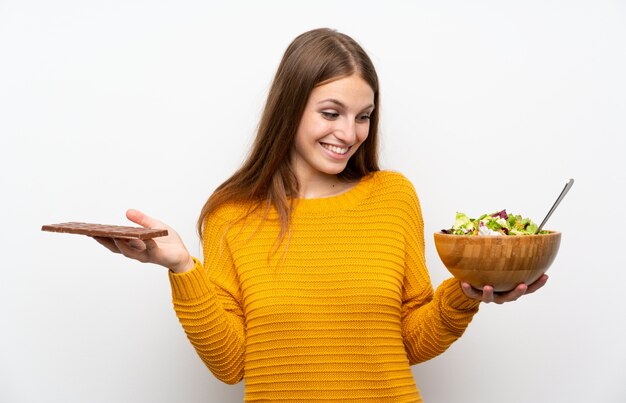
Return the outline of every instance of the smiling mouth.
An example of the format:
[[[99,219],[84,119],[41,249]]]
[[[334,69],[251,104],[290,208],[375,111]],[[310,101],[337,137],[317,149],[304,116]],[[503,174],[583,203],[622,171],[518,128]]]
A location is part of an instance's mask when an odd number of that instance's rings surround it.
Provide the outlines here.
[[[341,147],[325,143],[320,142],[321,146],[326,149],[336,154],[343,155],[344,155],[349,151],[351,147]]]

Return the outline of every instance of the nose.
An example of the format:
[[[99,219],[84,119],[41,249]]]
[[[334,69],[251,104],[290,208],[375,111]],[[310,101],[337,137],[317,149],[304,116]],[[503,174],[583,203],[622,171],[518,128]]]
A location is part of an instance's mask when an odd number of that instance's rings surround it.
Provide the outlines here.
[[[357,130],[356,123],[354,119],[344,119],[341,125],[335,133],[336,137],[347,145],[352,145],[356,142],[357,136]]]

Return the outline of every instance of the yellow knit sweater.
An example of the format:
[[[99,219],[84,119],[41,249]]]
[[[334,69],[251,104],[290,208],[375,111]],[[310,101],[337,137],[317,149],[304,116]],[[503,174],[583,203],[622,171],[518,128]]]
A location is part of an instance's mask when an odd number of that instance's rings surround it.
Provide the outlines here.
[[[175,309],[189,339],[208,368],[222,381],[235,384],[245,377],[245,401],[310,402],[422,402],[409,366],[436,356],[446,350],[464,331],[478,309],[479,302],[465,297],[456,279],[445,280],[434,293],[425,264],[423,223],[417,197],[411,183],[399,173],[381,171],[364,178],[348,192],[329,198],[300,200],[293,213],[291,231],[278,251],[272,254],[280,228],[274,214],[262,226],[260,217],[251,216],[245,222],[233,223],[245,210],[244,206],[226,205],[207,218],[204,235],[204,265],[197,261],[193,271],[170,275]]]

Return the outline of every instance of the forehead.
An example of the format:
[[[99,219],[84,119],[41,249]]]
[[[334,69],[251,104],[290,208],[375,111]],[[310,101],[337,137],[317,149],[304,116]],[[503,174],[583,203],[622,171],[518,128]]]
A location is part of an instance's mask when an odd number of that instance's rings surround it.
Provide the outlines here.
[[[358,108],[365,108],[374,104],[374,91],[367,82],[358,75],[354,74],[350,76],[337,79],[317,86],[313,90],[310,96],[310,102],[315,103],[324,102],[324,100],[336,100],[347,106]]]

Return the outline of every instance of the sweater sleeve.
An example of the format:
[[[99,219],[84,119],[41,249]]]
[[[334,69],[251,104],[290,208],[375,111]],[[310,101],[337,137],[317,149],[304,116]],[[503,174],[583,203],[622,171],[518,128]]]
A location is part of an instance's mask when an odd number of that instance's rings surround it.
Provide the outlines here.
[[[227,226],[225,221],[216,216],[210,216],[205,222],[203,241],[205,259],[203,265],[195,258],[195,266],[191,271],[180,274],[170,272],[169,277],[172,290],[174,309],[191,343],[204,363],[217,378],[226,383],[233,384],[238,382],[243,378],[244,372],[245,344],[245,328],[241,294],[238,277],[224,236]]]
[[[406,223],[405,256],[405,277],[403,289],[402,318],[402,330],[405,347],[411,365],[428,360],[442,353],[455,341],[462,335],[477,311],[480,302],[469,298],[462,292],[459,281],[453,278],[445,280],[434,293],[425,262],[424,226],[418,199],[410,182],[407,185],[405,210],[407,214]]]

